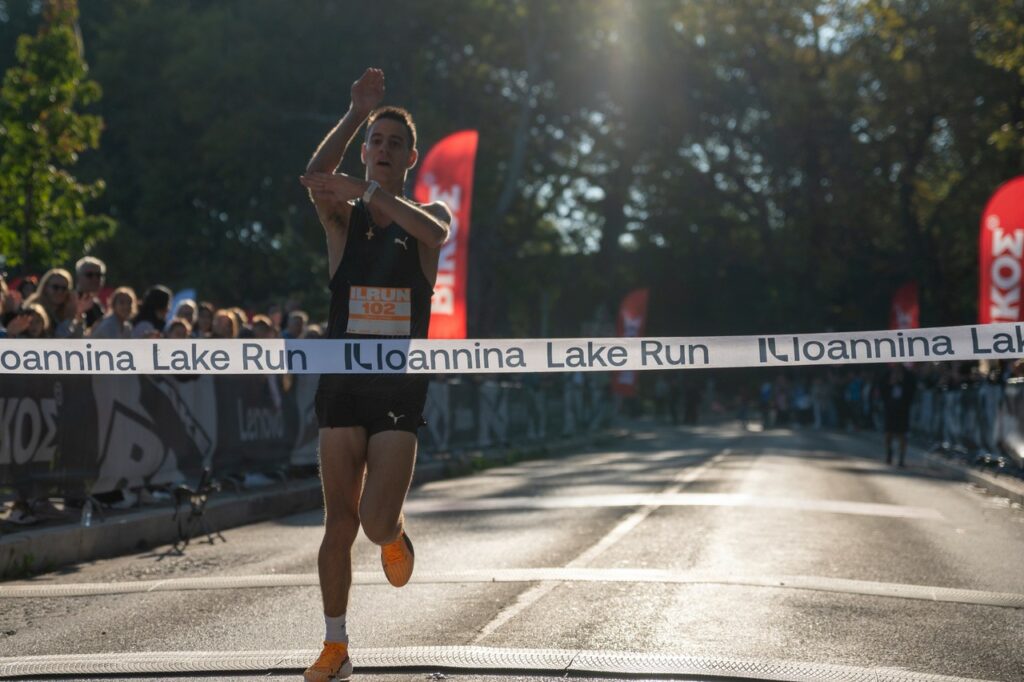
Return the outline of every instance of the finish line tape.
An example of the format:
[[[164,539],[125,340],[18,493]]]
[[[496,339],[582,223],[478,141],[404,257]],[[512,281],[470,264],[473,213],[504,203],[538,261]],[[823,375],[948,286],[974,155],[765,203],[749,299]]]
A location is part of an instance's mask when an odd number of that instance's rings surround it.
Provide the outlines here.
[[[1024,324],[1009,323],[909,330],[762,336],[464,340],[212,340],[102,340],[0,339],[0,374],[381,374],[485,374],[779,367],[876,363],[930,362],[1024,357]]]

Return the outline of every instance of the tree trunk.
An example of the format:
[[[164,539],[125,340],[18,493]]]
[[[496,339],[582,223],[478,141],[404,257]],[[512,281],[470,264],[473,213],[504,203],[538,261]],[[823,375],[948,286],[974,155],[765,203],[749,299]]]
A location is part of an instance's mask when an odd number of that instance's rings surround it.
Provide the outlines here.
[[[34,219],[34,188],[31,179],[31,170],[25,182],[25,202],[23,210],[23,220],[21,232],[21,268],[27,272],[29,268],[29,253],[30,243],[29,239],[30,233]]]

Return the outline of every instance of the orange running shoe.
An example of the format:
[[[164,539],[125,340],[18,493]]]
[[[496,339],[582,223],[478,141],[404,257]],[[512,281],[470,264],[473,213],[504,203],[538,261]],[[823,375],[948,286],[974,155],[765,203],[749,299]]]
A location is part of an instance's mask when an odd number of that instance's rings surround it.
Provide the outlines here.
[[[388,580],[394,587],[401,587],[408,583],[412,575],[414,564],[414,551],[413,546],[404,530],[398,539],[381,547],[381,560],[383,569]]]
[[[309,682],[331,682],[347,680],[352,676],[353,667],[347,651],[347,643],[341,642],[329,642],[325,641],[323,649],[318,658],[304,673],[304,681]]]

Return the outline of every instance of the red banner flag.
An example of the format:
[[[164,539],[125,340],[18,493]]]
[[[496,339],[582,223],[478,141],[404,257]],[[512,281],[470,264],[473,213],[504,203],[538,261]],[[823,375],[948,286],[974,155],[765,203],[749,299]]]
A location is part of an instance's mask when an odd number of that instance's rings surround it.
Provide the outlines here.
[[[645,335],[649,289],[638,289],[631,292],[622,300],[617,321],[617,334],[620,338],[629,337],[639,337]],[[615,394],[624,397],[632,397],[636,395],[638,384],[638,374],[634,371],[622,371],[613,374],[612,389]]]
[[[1024,266],[1024,175],[1001,186],[993,196],[985,210],[982,221],[980,235],[980,267],[979,324],[1021,321],[1021,285]]]
[[[920,327],[920,322],[918,288],[918,282],[909,282],[898,289],[892,299],[890,315],[890,329],[898,330],[903,329],[916,329]]]
[[[432,302],[429,339],[463,339],[467,336],[466,300],[469,234],[474,164],[478,141],[478,132],[474,130],[456,132],[437,143],[425,156],[414,189],[414,199],[421,203],[443,201],[451,209],[453,216],[449,241],[442,247]]]

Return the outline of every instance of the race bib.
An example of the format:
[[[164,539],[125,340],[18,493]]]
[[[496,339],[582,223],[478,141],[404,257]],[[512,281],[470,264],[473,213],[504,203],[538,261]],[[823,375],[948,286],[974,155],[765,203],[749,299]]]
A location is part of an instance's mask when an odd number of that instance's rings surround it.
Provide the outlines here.
[[[347,333],[386,336],[409,336],[411,331],[411,290],[407,288],[399,288],[364,286],[353,285],[350,289],[349,311]]]

